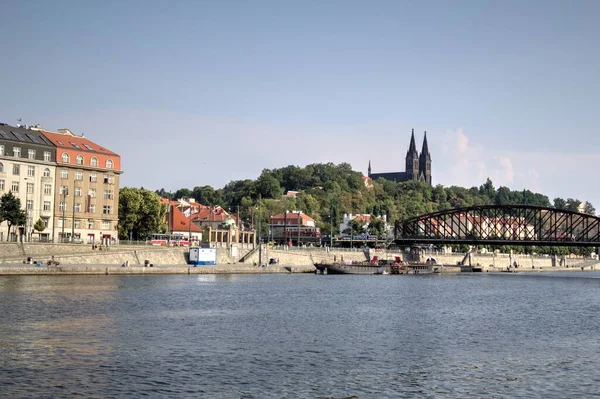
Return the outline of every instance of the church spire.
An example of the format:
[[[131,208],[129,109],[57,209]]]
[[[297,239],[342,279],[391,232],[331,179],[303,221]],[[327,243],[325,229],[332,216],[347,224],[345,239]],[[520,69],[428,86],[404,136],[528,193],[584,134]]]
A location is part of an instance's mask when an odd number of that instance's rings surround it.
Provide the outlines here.
[[[422,149],[421,153],[424,154],[429,154],[428,147],[426,132],[425,130],[424,134],[424,138],[423,142]]]
[[[368,170],[368,175],[366,176],[370,177],[371,175],[371,163],[369,159]]]
[[[412,129],[411,139],[409,148],[408,152],[411,154],[415,154],[417,153],[415,141],[414,134],[414,129]]]

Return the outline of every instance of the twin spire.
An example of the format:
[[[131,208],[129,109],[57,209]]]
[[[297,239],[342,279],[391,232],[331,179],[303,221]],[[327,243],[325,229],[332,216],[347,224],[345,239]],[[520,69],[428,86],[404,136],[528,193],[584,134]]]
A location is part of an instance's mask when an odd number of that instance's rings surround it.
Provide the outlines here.
[[[408,154],[413,154],[418,155],[418,152],[416,148],[414,133],[414,129],[412,129],[410,145],[409,146]],[[429,154],[428,146],[427,142],[426,131],[424,133],[424,139],[421,154]]]

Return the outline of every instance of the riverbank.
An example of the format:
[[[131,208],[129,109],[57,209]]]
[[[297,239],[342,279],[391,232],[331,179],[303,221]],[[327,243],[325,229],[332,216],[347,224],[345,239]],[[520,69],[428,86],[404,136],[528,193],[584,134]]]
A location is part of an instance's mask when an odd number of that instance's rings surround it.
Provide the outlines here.
[[[281,274],[304,273],[314,273],[315,269],[314,265],[296,266],[276,266],[260,267],[241,264],[237,265],[229,265],[201,266],[195,267],[187,265],[157,265],[152,267],[136,266],[121,267],[110,264],[94,265],[83,265],[69,264],[54,266],[37,266],[29,264],[4,264],[0,266],[0,276],[15,275],[156,275],[179,274]]]

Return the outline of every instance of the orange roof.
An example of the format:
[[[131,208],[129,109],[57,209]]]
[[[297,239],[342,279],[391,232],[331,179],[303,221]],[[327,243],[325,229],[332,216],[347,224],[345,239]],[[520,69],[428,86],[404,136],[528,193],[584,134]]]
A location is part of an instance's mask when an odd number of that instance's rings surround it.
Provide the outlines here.
[[[76,135],[67,129],[59,129],[58,132],[53,132],[41,129],[36,129],[41,133],[57,147],[66,150],[71,154],[84,153],[93,155],[103,160],[110,158],[114,164],[113,168],[118,171],[120,170],[120,157],[119,155],[84,137]],[[60,157],[57,150],[57,161],[60,161]]]
[[[119,155],[99,145],[84,137],[78,136],[67,129],[59,129],[58,133],[44,130],[39,131],[57,146],[60,148],[77,149],[85,152],[106,154],[107,155],[117,156]],[[73,144],[77,144],[77,147]]]
[[[192,223],[190,228],[190,224],[189,218],[184,215],[178,208],[172,207],[170,213],[166,216],[171,219],[169,224],[171,231],[179,231],[186,232],[191,230],[193,232],[202,232],[202,229]],[[194,216],[192,220],[195,220]]]
[[[355,217],[354,220],[367,222],[367,223],[371,222],[371,215],[359,215]]]
[[[296,221],[300,218],[302,223],[309,221],[313,221],[314,223],[314,219],[304,213],[288,212],[287,215],[284,213],[274,215],[270,217],[270,220],[281,220]]]

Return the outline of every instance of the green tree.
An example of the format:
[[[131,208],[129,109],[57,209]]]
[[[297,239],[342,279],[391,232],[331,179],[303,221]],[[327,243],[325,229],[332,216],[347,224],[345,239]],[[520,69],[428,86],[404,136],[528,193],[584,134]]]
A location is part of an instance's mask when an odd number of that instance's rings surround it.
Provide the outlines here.
[[[131,233],[134,239],[144,239],[154,233],[158,233],[166,231],[166,225],[165,218],[167,206],[161,203],[158,194],[148,190],[124,187],[119,191],[119,235],[120,239],[128,239]]]
[[[568,209],[567,208],[567,204],[565,200],[561,198],[556,198],[553,200],[553,204],[554,208],[564,210]]]
[[[578,212],[579,208],[580,204],[581,206],[581,201],[572,198],[568,198],[566,202],[566,209],[570,211],[577,212]]]
[[[39,218],[33,227],[35,231],[40,232],[44,231],[46,227],[42,219],[40,218]]]
[[[7,234],[7,240],[10,235],[11,227],[16,226],[24,225],[26,221],[26,213],[21,207],[21,202],[19,198],[15,197],[13,193],[10,191],[1,197],[0,198],[0,222],[5,221],[7,222],[8,229]]]
[[[255,183],[255,189],[256,195],[259,195],[263,198],[278,198],[282,196],[282,190],[279,181],[275,178],[269,170],[264,170],[260,177],[259,177]]]
[[[385,222],[381,219],[375,216],[376,215],[371,215],[371,220],[368,226],[368,233],[380,237],[382,236],[385,230]]]
[[[595,215],[595,209],[591,203],[586,201],[584,205],[584,213],[591,215]]]

